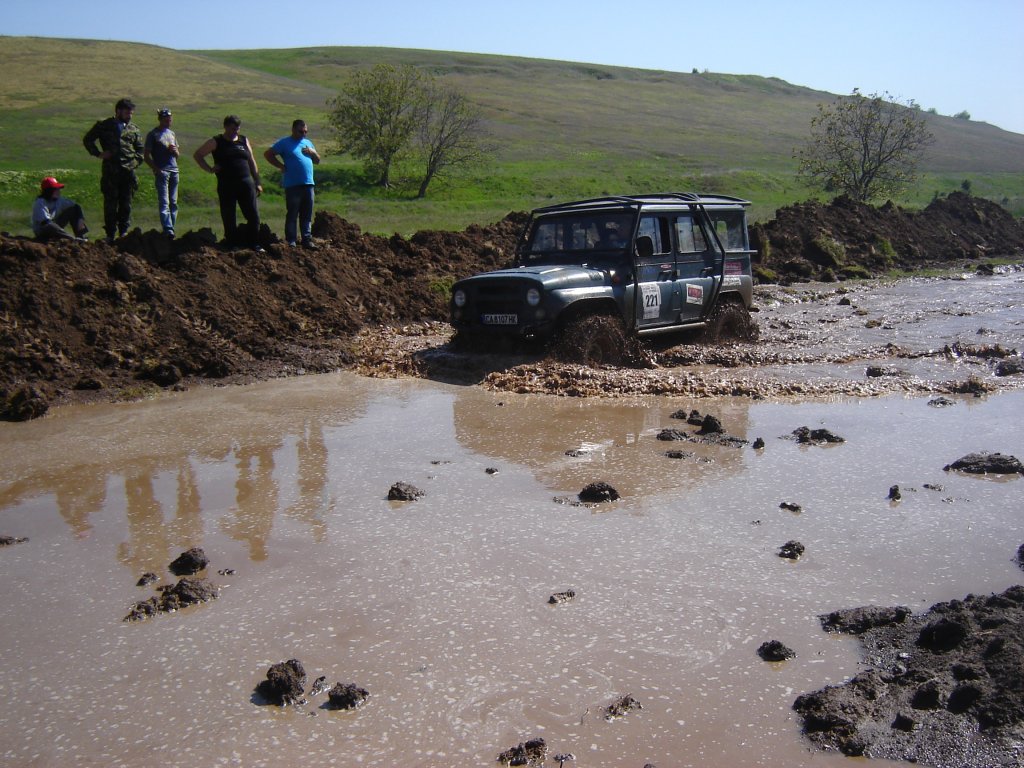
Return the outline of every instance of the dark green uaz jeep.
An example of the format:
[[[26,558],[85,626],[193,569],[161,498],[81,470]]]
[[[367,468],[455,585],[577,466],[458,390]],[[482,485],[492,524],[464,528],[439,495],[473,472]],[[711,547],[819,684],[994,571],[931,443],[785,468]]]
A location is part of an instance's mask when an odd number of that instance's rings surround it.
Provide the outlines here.
[[[456,282],[451,293],[451,322],[459,339],[485,343],[502,338],[550,339],[559,358],[582,362],[615,363],[621,360],[628,337],[684,328],[702,328],[712,340],[726,335],[747,340],[756,339],[757,329],[750,316],[752,301],[751,255],[746,222],[747,201],[728,196],[673,193],[585,200],[536,209],[531,215],[517,249],[517,267],[480,274]]]

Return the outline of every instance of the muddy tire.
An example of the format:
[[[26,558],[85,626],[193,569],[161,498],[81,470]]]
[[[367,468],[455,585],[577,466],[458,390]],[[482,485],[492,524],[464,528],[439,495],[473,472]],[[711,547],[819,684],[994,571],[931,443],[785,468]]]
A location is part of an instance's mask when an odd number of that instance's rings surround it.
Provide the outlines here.
[[[747,309],[741,302],[728,300],[719,302],[708,318],[701,340],[706,343],[715,343],[733,341],[740,341],[751,342],[756,341],[759,335],[759,328]]]
[[[570,321],[559,333],[552,347],[552,356],[559,361],[593,366],[606,365],[622,365],[625,356],[628,341],[622,322],[613,316],[605,315],[586,315]]]

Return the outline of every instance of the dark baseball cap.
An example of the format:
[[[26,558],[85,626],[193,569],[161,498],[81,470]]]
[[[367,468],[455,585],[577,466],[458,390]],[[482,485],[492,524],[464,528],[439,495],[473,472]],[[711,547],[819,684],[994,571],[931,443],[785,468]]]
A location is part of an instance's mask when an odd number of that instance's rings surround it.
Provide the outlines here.
[[[162,108],[157,111],[158,117],[173,116],[171,110],[167,108]]]

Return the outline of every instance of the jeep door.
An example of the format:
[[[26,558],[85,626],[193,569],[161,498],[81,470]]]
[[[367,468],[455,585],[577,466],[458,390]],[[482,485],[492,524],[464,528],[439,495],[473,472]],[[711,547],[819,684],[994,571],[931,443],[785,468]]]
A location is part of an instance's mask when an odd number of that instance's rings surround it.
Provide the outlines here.
[[[695,208],[688,212],[681,212],[673,216],[672,229],[675,242],[675,261],[676,289],[681,297],[681,306],[678,321],[683,324],[700,320],[704,315],[715,292],[716,283],[720,276],[722,255],[718,252],[714,240],[706,230],[703,221],[704,217]]]
[[[681,295],[675,277],[675,265],[668,216],[645,215],[640,218],[636,239],[635,268],[636,272],[635,321],[637,328],[649,328],[673,323],[681,307]],[[627,302],[631,298],[627,291]]]

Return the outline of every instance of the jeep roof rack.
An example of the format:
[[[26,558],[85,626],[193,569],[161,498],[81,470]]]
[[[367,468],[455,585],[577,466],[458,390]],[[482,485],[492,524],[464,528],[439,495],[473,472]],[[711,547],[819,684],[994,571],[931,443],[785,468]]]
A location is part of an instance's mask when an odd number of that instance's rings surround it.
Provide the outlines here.
[[[646,204],[675,202],[705,204],[727,204],[750,205],[749,201],[737,197],[713,194],[709,195],[687,192],[675,192],[671,193],[654,193],[631,196],[608,196],[569,202],[538,208],[533,211],[540,214],[561,211],[570,211],[576,209],[610,208],[623,206],[638,207]]]

